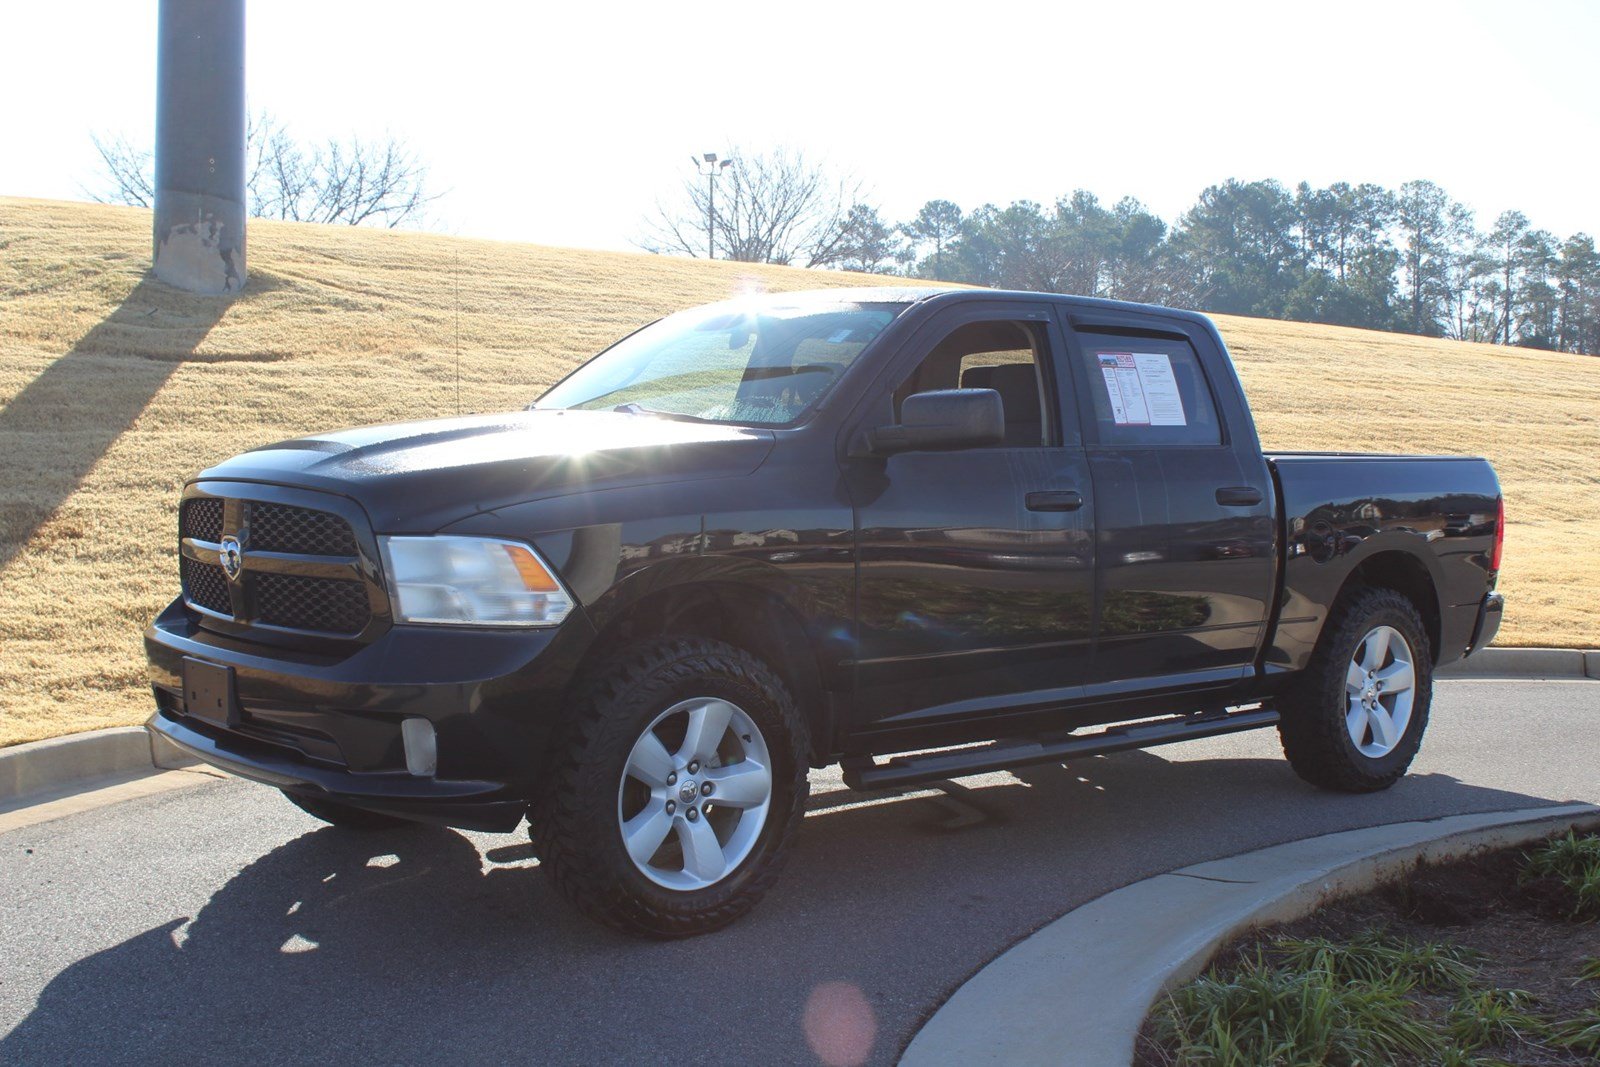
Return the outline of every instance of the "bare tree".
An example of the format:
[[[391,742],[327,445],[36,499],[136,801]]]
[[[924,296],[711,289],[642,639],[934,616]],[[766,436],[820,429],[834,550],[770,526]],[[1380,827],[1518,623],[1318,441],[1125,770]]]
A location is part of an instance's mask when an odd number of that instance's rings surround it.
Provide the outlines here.
[[[253,216],[322,223],[369,224],[393,227],[422,221],[425,208],[441,195],[427,190],[427,167],[403,141],[390,137],[380,141],[330,139],[322,144],[305,144],[293,139],[285,125],[264,112],[250,116],[246,143],[248,212]],[[98,190],[87,190],[96,201],[150,207],[155,203],[152,154],[121,138],[92,137],[105,170]]]
[[[714,229],[715,245],[726,258],[738,261],[821,267],[835,266],[856,258],[861,250],[850,224],[852,210],[863,205],[861,184],[847,177],[834,177],[799,153],[778,149],[763,153],[734,153],[734,162],[717,176],[715,194],[701,175],[686,178],[679,193],[669,202],[659,202],[653,215],[647,218],[640,246],[657,253],[699,256],[708,251],[708,230]],[[711,210],[711,196],[715,195],[715,212]]]
[[[249,181],[253,199],[253,215],[319,223],[378,224],[392,228],[406,222],[419,220],[424,208],[438,197],[426,191],[426,168],[403,142],[392,138],[376,143],[355,138],[342,142],[333,139],[321,145],[305,146],[291,138],[285,127],[268,119],[261,123],[252,153]]]
[[[101,159],[104,170],[98,189],[84,189],[96,202],[151,208],[154,203],[153,158],[151,151],[135,147],[124,136],[106,137],[91,133],[91,139]]]

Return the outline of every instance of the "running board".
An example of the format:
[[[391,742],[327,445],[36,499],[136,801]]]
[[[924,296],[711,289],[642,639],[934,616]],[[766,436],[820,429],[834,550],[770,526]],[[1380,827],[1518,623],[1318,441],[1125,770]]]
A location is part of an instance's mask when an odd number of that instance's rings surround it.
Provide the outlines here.
[[[1009,768],[1143,748],[1271,726],[1280,721],[1278,711],[1260,708],[1205,716],[1186,716],[1126,726],[1115,726],[1093,734],[1068,736],[1060,739],[999,742],[989,745],[895,757],[880,765],[869,756],[844,762],[844,783],[853,790],[877,789],[980,774]]]

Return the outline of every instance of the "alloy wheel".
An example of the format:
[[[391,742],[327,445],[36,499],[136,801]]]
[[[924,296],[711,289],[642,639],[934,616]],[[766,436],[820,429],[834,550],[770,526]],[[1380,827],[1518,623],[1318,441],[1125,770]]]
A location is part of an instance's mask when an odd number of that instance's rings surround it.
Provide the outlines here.
[[[1347,670],[1346,681],[1347,710],[1346,724],[1349,735],[1358,752],[1370,758],[1385,757],[1398,746],[1410,722],[1414,702],[1415,674],[1411,646],[1395,627],[1384,625],[1374,628],[1358,643]]]
[[[718,697],[697,697],[674,704],[655,718],[632,746],[618,789],[618,819],[624,847],[638,871],[653,882],[671,890],[692,891],[715,885],[735,870],[752,851],[765,824],[772,799],[771,763],[766,742],[752,718],[739,706]]]

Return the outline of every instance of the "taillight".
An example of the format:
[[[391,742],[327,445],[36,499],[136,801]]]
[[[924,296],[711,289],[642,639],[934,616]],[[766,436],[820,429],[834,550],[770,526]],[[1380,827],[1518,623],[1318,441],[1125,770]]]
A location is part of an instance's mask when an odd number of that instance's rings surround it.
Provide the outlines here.
[[[1495,536],[1490,559],[1490,570],[1497,573],[1501,566],[1505,534],[1505,505],[1503,495],[1498,502]]]

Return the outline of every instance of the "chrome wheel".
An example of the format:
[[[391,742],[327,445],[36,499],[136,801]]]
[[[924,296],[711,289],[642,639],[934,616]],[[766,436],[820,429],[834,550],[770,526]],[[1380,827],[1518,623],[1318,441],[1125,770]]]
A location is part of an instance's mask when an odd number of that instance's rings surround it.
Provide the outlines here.
[[[761,731],[745,711],[727,700],[705,697],[682,701],[666,709],[647,727],[632,746],[618,790],[618,818],[624,847],[636,868],[651,881],[671,890],[692,891],[714,885],[736,869],[753,849],[766,822],[772,796],[771,760]]]
[[[1358,752],[1369,758],[1385,757],[1398,746],[1410,723],[1415,695],[1415,674],[1412,649],[1402,634],[1394,627],[1383,625],[1372,629],[1358,644],[1347,670],[1345,687],[1348,704],[1346,726],[1350,737]]]

